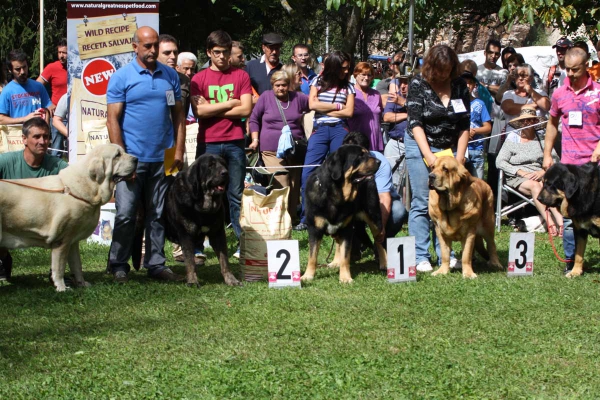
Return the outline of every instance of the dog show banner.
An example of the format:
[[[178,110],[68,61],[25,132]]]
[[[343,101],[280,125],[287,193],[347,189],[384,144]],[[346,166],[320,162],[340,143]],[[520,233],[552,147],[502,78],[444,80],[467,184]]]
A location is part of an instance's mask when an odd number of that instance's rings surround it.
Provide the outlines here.
[[[93,0],[85,1],[67,1],[68,76],[69,114],[68,128],[69,132],[69,157],[70,163],[90,151],[94,146],[108,142],[106,94],[109,79],[115,71],[131,62],[135,56],[132,46],[133,35],[140,26],[149,26],[159,32],[159,0],[130,1],[122,0],[114,2]]]

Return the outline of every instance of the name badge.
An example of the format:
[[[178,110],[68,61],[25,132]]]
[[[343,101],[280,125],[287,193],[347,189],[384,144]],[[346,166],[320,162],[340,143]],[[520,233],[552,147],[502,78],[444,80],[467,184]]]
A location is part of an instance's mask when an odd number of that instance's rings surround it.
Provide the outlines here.
[[[456,114],[457,113],[463,113],[467,111],[462,99],[452,99],[451,102],[453,108]]]
[[[582,126],[582,112],[580,111],[569,111],[568,118],[568,125],[571,126]]]
[[[168,106],[173,106],[175,105],[175,101],[174,92],[173,90],[167,90],[166,93],[166,97]]]

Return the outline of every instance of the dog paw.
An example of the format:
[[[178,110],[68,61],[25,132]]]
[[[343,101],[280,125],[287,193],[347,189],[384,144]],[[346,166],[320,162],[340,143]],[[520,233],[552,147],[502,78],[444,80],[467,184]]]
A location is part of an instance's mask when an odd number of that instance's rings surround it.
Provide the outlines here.
[[[444,269],[441,267],[432,273],[432,276],[440,275],[444,275],[448,274],[449,270],[448,269]]]
[[[353,283],[353,279],[350,277],[343,277],[345,278],[340,277],[340,283],[346,284],[350,284]]]
[[[305,274],[301,277],[301,281],[304,282],[312,281],[314,278],[314,276],[313,275],[309,275]]]
[[[232,275],[226,275],[224,278],[225,283],[230,286],[242,286],[242,283],[239,281],[231,274]]]
[[[577,271],[572,271],[564,275],[568,278],[572,278],[577,277],[581,275],[581,272]]]
[[[81,281],[83,282],[75,282],[75,286],[78,287],[84,288],[88,288],[92,286],[89,282],[85,281]]]
[[[471,273],[463,273],[463,278],[468,279],[474,279],[478,276],[473,272],[469,272]]]
[[[199,288],[202,286],[197,282],[187,282],[186,285],[191,288]]]

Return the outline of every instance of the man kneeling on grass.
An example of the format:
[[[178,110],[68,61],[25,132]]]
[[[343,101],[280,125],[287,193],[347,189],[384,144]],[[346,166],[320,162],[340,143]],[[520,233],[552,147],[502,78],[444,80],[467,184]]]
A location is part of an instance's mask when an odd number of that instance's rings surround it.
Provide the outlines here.
[[[22,137],[25,148],[23,150],[0,154],[0,179],[16,179],[37,178],[52,175],[57,175],[59,171],[67,167],[68,163],[57,157],[46,153],[49,146],[50,136],[50,129],[45,120],[39,117],[28,119],[23,125],[23,132]],[[7,249],[0,247],[0,281],[7,280],[11,278],[12,264],[12,258]]]

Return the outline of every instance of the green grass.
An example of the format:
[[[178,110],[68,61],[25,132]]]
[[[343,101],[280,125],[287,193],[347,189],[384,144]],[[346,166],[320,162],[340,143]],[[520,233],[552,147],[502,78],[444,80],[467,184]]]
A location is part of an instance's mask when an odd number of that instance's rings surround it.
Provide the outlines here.
[[[509,278],[503,273],[482,271],[483,262],[476,262],[477,280],[463,280],[459,272],[442,277],[419,274],[417,283],[389,285],[370,256],[353,266],[354,285],[339,285],[336,269],[319,269],[315,281],[298,289],[273,290],[264,283],[245,284],[241,289],[224,286],[214,254],[209,250],[207,265],[198,269],[202,289],[191,289],[182,284],[164,284],[151,281],[142,272],[132,273],[130,283],[118,286],[104,272],[107,248],[83,243],[84,275],[94,286],[57,294],[48,282],[49,252],[38,248],[15,252],[14,282],[0,286],[0,399],[114,399],[300,398],[304,399],[435,398],[513,399],[518,398],[596,398],[600,392],[600,380],[596,379],[600,344],[597,325],[600,315],[599,274],[593,269],[578,279],[565,279],[545,235],[536,236],[534,277]],[[506,265],[509,232],[505,227],[497,239],[501,261]],[[592,266],[600,260],[597,241],[590,241],[586,258]],[[301,262],[306,265],[307,234],[294,232],[293,237],[300,240]],[[320,261],[324,262],[330,245],[329,239],[322,247]],[[232,258],[233,271],[239,276],[239,265]],[[183,273],[183,267],[170,262],[176,272]]]

